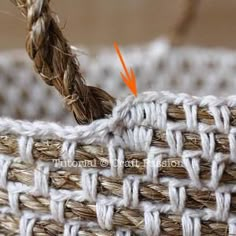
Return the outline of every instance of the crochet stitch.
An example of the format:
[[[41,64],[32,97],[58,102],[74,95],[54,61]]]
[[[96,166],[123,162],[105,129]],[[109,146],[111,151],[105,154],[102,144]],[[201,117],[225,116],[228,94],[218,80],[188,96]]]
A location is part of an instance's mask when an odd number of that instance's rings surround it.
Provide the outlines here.
[[[19,229],[16,225],[12,228],[13,232],[25,232],[32,229],[37,231],[40,224],[48,220],[54,225],[63,223],[65,232],[71,219],[79,221],[82,228],[77,227],[77,231],[84,230],[90,225],[86,221],[96,221],[98,225],[90,229],[97,231],[99,226],[105,232],[101,235],[105,235],[112,229],[119,230],[125,225],[130,229],[130,233],[156,235],[160,233],[192,235],[209,232],[213,234],[229,230],[235,232],[231,222],[234,222],[234,188],[235,150],[236,146],[234,125],[231,125],[232,117],[231,111],[236,105],[236,97],[221,99],[214,97],[197,98],[181,94],[177,95],[166,93],[149,92],[142,94],[137,98],[129,97],[115,107],[110,118],[96,121],[89,125],[72,127],[59,125],[54,123],[17,121],[5,118],[0,118],[0,146],[2,171],[0,181],[2,188],[0,192],[0,198],[5,201],[4,215],[0,217],[12,219],[30,224]],[[55,158],[67,161],[95,160],[96,165],[91,167],[82,166],[74,173],[54,165]],[[182,109],[185,117],[173,120],[168,113],[168,108],[174,105]],[[136,159],[139,166],[124,166],[126,160]],[[200,112],[203,108],[208,117],[203,121]],[[31,211],[35,212],[28,221],[24,220],[27,214]],[[58,227],[59,232],[63,232],[63,228]],[[162,117],[155,112],[161,111]],[[47,220],[43,220],[44,213]]]
[[[0,60],[2,62],[1,75],[8,78],[3,83],[3,92],[0,98],[2,104],[8,103],[9,111],[5,105],[1,105],[0,135],[0,234],[9,235],[49,235],[122,236],[145,235],[149,236],[168,235],[187,236],[236,234],[235,176],[236,162],[236,96],[221,97],[213,96],[196,97],[184,93],[158,92],[147,92],[139,94],[137,98],[130,96],[116,101],[107,93],[101,89],[86,85],[76,58],[52,16],[47,0],[13,0],[27,18],[27,50],[41,77],[48,84],[56,88],[73,112],[77,121],[85,125],[64,125],[54,122],[68,119],[61,110],[55,94],[46,90],[43,94],[31,71],[27,69],[29,79],[25,85],[20,80],[13,84],[15,74],[25,80],[25,74],[20,68],[28,68],[24,60],[3,56]],[[161,39],[138,50],[134,47],[127,49],[127,57],[132,62],[142,87],[150,85],[151,79],[156,78],[157,89],[170,88],[177,91],[181,88],[183,92],[191,92],[197,90],[206,94],[213,90],[217,96],[222,93],[222,88],[231,87],[225,90],[228,94],[235,91],[234,85],[235,53],[224,50],[211,50],[173,46],[173,40]],[[99,78],[112,89],[111,83],[104,82],[115,76],[118,71],[111,52],[102,51],[97,62],[97,58],[85,59],[84,64],[86,77]],[[6,118],[9,114],[16,118],[28,118],[33,119],[40,116],[55,121],[29,121]],[[182,22],[193,17],[195,2],[190,1],[187,7],[192,11],[184,16]],[[185,31],[185,27],[180,23],[176,31]],[[9,60],[13,64],[15,69],[9,70]],[[143,63],[143,56],[148,59]],[[25,108],[19,109],[19,104]],[[100,60],[103,56],[107,60]]]

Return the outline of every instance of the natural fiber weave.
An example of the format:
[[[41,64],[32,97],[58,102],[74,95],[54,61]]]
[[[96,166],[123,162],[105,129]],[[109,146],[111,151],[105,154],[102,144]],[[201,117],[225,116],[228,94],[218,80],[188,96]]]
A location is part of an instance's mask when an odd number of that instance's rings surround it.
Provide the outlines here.
[[[188,236],[209,235],[236,235],[236,95],[224,98],[212,96],[196,97],[185,94],[175,94],[168,92],[152,92],[140,93],[137,98],[130,96],[115,103],[113,98],[102,90],[85,85],[75,57],[51,15],[47,0],[14,0],[27,18],[29,34],[27,41],[27,49],[41,77],[49,84],[54,86],[66,99],[79,122],[86,123],[96,119],[88,125],[65,126],[52,122],[38,121],[32,122],[0,117],[0,233],[4,235],[52,235],[119,236],[142,235],[152,236],[165,235],[183,235]],[[144,78],[141,83],[145,84],[158,73],[157,89],[166,83],[175,90],[184,87],[191,77],[195,82],[191,91],[199,89],[204,78],[208,78],[212,90],[219,94],[221,89],[228,86],[234,91],[235,54],[228,51],[181,48],[173,48],[166,40],[153,43],[140,51],[128,49],[128,58],[134,58],[134,66],[140,69],[140,77]],[[45,93],[44,100],[38,100],[40,109],[31,104],[26,112],[20,112],[18,96],[30,101],[30,86],[37,88],[33,95],[40,94],[37,85],[28,81],[28,87],[19,82],[18,89],[11,89],[13,80],[3,87],[2,104],[9,103],[16,116],[23,117],[36,110],[32,117],[45,113],[45,117],[59,118],[65,113],[52,107],[58,106],[56,95]],[[93,59],[87,61],[85,73],[107,79],[115,75],[114,71],[117,67],[110,58],[111,54],[103,52],[99,55],[107,58],[105,66]],[[7,63],[0,57],[4,69],[0,70],[3,77],[14,77],[7,69]],[[148,56],[147,63],[141,66],[139,58],[144,54]],[[19,77],[23,77],[20,72],[21,65],[16,70]],[[192,17],[193,11],[191,15],[186,14],[183,21]],[[212,83],[214,75],[218,75],[217,82]],[[194,9],[190,1],[186,8]],[[182,24],[176,30],[183,31]],[[27,69],[31,78],[33,74]],[[4,108],[1,114],[5,115]]]
[[[225,233],[234,232],[235,192],[235,151],[236,145],[233,121],[236,99],[232,97],[225,100],[210,97],[202,98],[195,98],[185,95],[177,95],[161,93],[145,93],[136,99],[129,97],[115,108],[111,118],[97,121],[88,126],[64,127],[51,123],[37,122],[33,123],[4,119],[0,119],[0,127],[1,135],[0,139],[1,165],[2,172],[0,180],[2,189],[0,193],[0,204],[8,209],[7,214],[17,214],[16,219],[9,215],[2,216],[7,222],[23,220],[32,211],[27,228],[18,228],[16,223],[12,228],[13,232],[28,230],[40,231],[39,225],[46,224],[55,225],[54,235],[63,231],[61,223],[77,221],[81,223],[81,227],[78,231],[86,232],[88,226],[86,221],[95,222],[99,225],[90,229],[117,230],[124,227],[132,234],[158,235],[161,231],[165,235],[197,235],[201,232],[206,235],[219,235]],[[72,163],[74,159],[81,164],[90,161],[94,165],[86,166],[73,166],[62,167],[66,160]],[[175,118],[169,114],[174,111],[182,115]],[[41,219],[43,213],[49,217],[46,222]],[[131,166],[125,166],[128,160]],[[105,231],[100,235],[106,235]],[[50,218],[52,223],[48,223]],[[115,234],[113,230],[111,235]]]

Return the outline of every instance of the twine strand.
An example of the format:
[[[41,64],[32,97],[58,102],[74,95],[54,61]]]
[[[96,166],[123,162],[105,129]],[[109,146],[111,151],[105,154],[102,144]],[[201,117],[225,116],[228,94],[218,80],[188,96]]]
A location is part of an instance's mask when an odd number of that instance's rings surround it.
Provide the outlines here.
[[[79,124],[85,124],[97,119],[102,118],[110,114],[115,102],[114,98],[103,90],[92,86],[87,86],[83,77],[80,71],[80,65],[67,42],[53,17],[50,9],[48,0],[11,0],[21,11],[27,20],[27,27],[28,33],[26,41],[26,49],[31,59],[33,60],[35,69],[44,81],[46,83],[51,86],[54,86],[59,93],[65,98],[68,109],[74,113],[75,118]]]

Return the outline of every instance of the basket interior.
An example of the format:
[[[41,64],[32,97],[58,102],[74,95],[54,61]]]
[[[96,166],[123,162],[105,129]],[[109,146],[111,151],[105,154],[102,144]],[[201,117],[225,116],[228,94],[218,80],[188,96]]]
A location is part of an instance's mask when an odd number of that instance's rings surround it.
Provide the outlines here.
[[[170,47],[167,40],[160,39],[143,46],[131,46],[126,48],[122,48],[127,64],[134,69],[136,75],[138,91],[160,91],[167,90],[176,93],[187,93],[192,95],[201,96],[211,95],[220,96],[227,96],[235,93],[236,83],[236,52],[223,49],[209,49],[193,47]],[[65,109],[63,105],[63,99],[51,88],[46,85],[38,77],[33,70],[32,65],[27,56],[23,50],[0,53],[0,102],[1,106],[0,115],[11,117],[17,119],[24,119],[33,120],[38,119],[63,122],[72,124],[73,118]],[[129,92],[125,85],[120,77],[121,65],[113,49],[104,49],[99,51],[94,57],[83,48],[78,54],[83,74],[86,79],[88,84],[102,88],[115,97],[121,99],[127,96]]]

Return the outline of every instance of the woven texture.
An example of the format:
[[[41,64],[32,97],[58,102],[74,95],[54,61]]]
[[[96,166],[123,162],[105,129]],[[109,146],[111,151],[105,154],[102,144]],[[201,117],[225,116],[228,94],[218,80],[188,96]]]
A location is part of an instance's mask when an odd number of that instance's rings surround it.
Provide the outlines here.
[[[195,98],[185,95],[175,95],[168,93],[154,93],[143,93],[136,99],[129,97],[115,107],[111,118],[95,121],[87,126],[60,126],[54,123],[16,121],[0,118],[0,144],[1,160],[0,189],[1,216],[0,227],[3,232],[19,233],[23,235],[56,235],[64,233],[64,235],[122,235],[201,235],[221,235],[227,233],[231,235],[236,233],[235,200],[235,173],[236,131],[234,125],[236,98],[218,99],[213,97]],[[67,168],[62,168],[65,160],[72,164]],[[91,161],[92,165],[82,165],[80,161]],[[179,118],[171,116],[173,111],[180,114]]]
[[[236,175],[236,95],[220,99],[220,95],[234,93],[235,87],[236,53],[219,49],[211,50],[187,47],[174,48],[170,47],[167,40],[161,39],[139,49],[135,47],[124,49],[125,56],[135,70],[138,80],[139,91],[151,89],[177,91],[199,94],[214,94],[218,96],[195,97],[185,94],[166,92],[150,92],[142,93],[136,98],[131,96],[118,100],[111,116],[93,122],[89,125],[66,126],[46,121],[37,121],[33,122],[16,120],[8,118],[0,118],[0,232],[4,235],[52,235],[119,236],[142,235],[152,236],[163,235],[183,235],[187,236],[210,235],[236,235],[236,191],[235,187]],[[1,54],[0,65],[1,84],[0,88],[1,116],[10,116],[15,118],[51,120],[72,124],[72,117],[63,110],[58,95],[38,81],[31,69],[31,65],[21,51]],[[119,80],[119,65],[112,49],[98,53],[97,57],[80,56],[81,67],[89,83],[101,86],[111,94],[125,96],[127,92]]]

